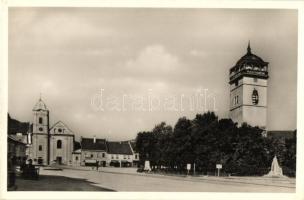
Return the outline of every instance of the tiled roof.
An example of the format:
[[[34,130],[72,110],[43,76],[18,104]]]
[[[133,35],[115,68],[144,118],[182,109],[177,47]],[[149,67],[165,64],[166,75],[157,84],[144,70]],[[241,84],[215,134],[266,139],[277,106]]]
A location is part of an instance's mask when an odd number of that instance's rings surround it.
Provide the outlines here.
[[[294,137],[294,135],[295,131],[267,131],[267,137],[274,138],[284,138],[289,139],[293,137]]]
[[[96,139],[96,141],[94,144],[94,139],[92,138],[82,138],[81,141],[81,149],[86,150],[100,150],[107,151],[107,148],[105,139]]]
[[[10,115],[8,115],[8,134],[12,134],[21,133],[24,135],[26,135],[28,131],[29,132],[31,127],[29,123],[27,122],[21,122],[17,120],[10,117]]]
[[[123,142],[105,142],[107,143],[108,153],[111,154],[120,154],[131,155],[133,154],[130,146],[129,143]]]
[[[23,144],[21,145],[26,145],[26,144],[19,140],[16,136],[12,135],[8,135],[8,140],[10,140],[16,143]]]
[[[130,143],[132,150],[135,151],[136,141],[134,140],[126,140],[128,141],[123,141],[120,143]]]

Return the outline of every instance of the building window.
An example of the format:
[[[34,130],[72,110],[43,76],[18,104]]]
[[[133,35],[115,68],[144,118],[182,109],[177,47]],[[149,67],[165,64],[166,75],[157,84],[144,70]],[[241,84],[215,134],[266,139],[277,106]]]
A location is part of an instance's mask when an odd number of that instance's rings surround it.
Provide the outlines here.
[[[42,133],[43,129],[42,127],[41,127],[39,127],[39,131],[41,131]]]
[[[93,154],[91,154],[91,158],[93,158]]]
[[[259,101],[259,97],[258,92],[256,89],[254,89],[252,95],[252,101],[253,105],[257,105]]]
[[[62,131],[62,129],[59,128],[58,131],[60,134]]]
[[[62,141],[61,140],[57,140],[57,149],[61,149],[62,147]]]
[[[42,151],[42,145],[39,145],[38,149],[39,147],[39,151]]]
[[[76,156],[75,158],[76,162],[78,160],[78,156]]]
[[[116,159],[119,159],[119,155],[116,155]]]
[[[236,86],[240,85],[239,84],[239,80],[236,80],[235,85]]]
[[[123,158],[126,159],[126,155],[125,154]]]
[[[39,124],[43,124],[43,118],[41,117],[39,117]]]
[[[235,105],[239,104],[239,96],[237,96],[239,95],[235,96],[233,102],[234,100],[233,104]]]
[[[114,159],[114,155],[111,155],[111,159]]]
[[[104,158],[105,157],[105,153],[102,153],[102,157]]]
[[[137,153],[135,156],[135,159],[139,158],[138,157]]]

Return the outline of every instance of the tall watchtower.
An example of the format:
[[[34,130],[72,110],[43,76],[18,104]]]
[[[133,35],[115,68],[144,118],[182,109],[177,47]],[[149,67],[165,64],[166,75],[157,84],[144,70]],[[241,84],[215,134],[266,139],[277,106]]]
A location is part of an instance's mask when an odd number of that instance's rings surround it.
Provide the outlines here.
[[[268,84],[267,81],[269,77],[268,74],[268,62],[263,61],[260,57],[256,55],[251,52],[250,41],[247,48],[247,53],[242,57],[239,60],[230,70],[230,82],[229,80],[230,88],[230,117],[233,121],[238,123],[238,126],[245,122],[252,126],[258,126],[265,130],[267,125],[267,88]]]

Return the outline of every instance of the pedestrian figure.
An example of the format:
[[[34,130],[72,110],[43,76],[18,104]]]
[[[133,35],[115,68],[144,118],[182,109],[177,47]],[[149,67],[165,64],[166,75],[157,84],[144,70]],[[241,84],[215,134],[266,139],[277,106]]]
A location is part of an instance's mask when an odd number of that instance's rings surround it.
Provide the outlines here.
[[[20,170],[23,172],[26,167],[26,159],[27,158],[23,157],[20,167]]]
[[[16,157],[14,156],[9,155],[8,158],[8,184],[8,188],[12,188],[12,190],[15,190],[16,186],[15,184],[16,174]]]
[[[96,171],[98,171],[99,163],[100,162],[96,161]]]

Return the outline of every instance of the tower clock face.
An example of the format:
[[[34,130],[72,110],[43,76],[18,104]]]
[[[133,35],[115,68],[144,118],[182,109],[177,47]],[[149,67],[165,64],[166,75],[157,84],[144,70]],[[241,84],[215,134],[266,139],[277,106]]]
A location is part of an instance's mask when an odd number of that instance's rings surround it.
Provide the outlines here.
[[[259,101],[259,97],[258,92],[255,88],[252,93],[252,103],[255,105],[257,105]]]

